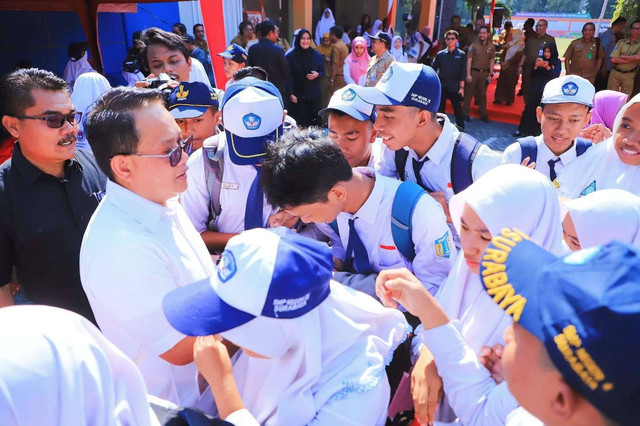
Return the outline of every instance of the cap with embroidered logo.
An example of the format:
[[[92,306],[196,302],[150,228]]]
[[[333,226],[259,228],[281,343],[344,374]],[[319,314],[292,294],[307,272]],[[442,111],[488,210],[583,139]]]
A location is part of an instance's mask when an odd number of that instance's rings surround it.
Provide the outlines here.
[[[359,87],[354,84],[350,84],[336,91],[332,96],[327,107],[319,112],[319,116],[325,116],[333,110],[340,111],[359,121],[375,120],[374,116],[373,105],[366,103],[359,97],[353,89]]]
[[[248,61],[248,54],[246,50],[237,44],[234,43],[228,46],[226,50],[216,55],[225,58],[230,59],[238,63],[242,63],[246,64]]]
[[[421,64],[393,62],[385,72],[375,87],[355,87],[353,91],[366,102],[375,105],[393,106],[398,105],[415,107],[437,113],[440,103],[441,87],[438,75],[431,67]]]
[[[389,35],[385,32],[381,31],[379,31],[374,35],[370,36],[370,39],[373,39],[381,41],[385,43],[388,49],[391,45],[391,39]]]
[[[576,103],[584,105],[589,107],[593,107],[593,101],[595,94],[595,88],[589,81],[577,75],[568,75],[556,78],[551,80],[545,85],[542,98],[540,104]]]
[[[266,144],[275,141],[281,137],[283,129],[284,107],[280,92],[272,83],[260,80],[252,77],[248,77],[230,85],[223,98],[221,107],[223,124],[227,140],[227,146],[230,158],[233,163],[239,165],[255,165],[261,163],[266,153]]]
[[[558,258],[538,246],[517,229],[503,229],[500,235],[493,238],[482,258],[480,275],[487,292],[499,306],[517,322],[542,342],[550,358],[567,383],[607,417],[623,424],[640,424],[640,364],[636,361],[640,356],[640,339],[635,338],[640,327],[640,287],[637,280],[640,275],[640,250],[617,240],[601,246],[574,252],[562,258]]]
[[[174,290],[167,294],[163,301],[164,312],[170,324],[182,333],[193,336],[217,334],[240,326],[259,316],[284,319],[299,317],[312,310],[328,297],[333,264],[330,249],[321,242],[299,235],[287,228],[281,227],[269,230],[258,228],[244,232],[230,239],[222,255],[217,271],[209,278]]]
[[[199,82],[181,82],[178,86],[173,89],[168,98],[168,109],[175,119],[192,118],[198,117],[205,113],[210,107],[214,107],[218,108],[219,104],[218,97],[214,90],[203,83]]]

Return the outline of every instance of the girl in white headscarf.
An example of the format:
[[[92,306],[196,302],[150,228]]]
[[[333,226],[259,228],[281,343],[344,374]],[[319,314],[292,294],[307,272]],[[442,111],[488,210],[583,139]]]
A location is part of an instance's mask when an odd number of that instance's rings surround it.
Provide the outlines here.
[[[626,190],[636,195],[640,195],[640,93],[626,103],[617,114],[614,124],[612,137],[592,147],[583,155],[578,158],[561,171],[557,179],[558,190],[560,195],[571,199],[586,195],[598,190],[614,188]]]
[[[92,323],[74,313],[57,308],[35,305],[22,305],[0,309],[0,363],[0,418],[3,426],[24,425],[57,425],[64,426],[115,425],[146,426],[159,423],[151,411],[147,398],[144,382],[134,363],[108,341]]]
[[[640,248],[640,197],[623,190],[615,189],[604,189],[577,199],[564,201],[562,208],[564,213],[563,226],[563,236],[569,252],[605,244],[614,239],[628,243]]]
[[[68,48],[69,60],[63,72],[63,79],[65,80],[73,87],[76,79],[82,74],[88,72],[95,71],[88,61],[87,54],[88,46],[86,42],[80,42],[76,43],[71,43]]]
[[[317,24],[315,34],[315,41],[316,45],[320,45],[322,40],[322,35],[327,32],[329,32],[331,27],[335,26],[335,20],[332,12],[330,8],[326,8],[323,12],[323,14],[321,18]]]
[[[409,61],[407,57],[403,50],[403,44],[401,36],[394,36],[392,39],[390,53],[394,57],[396,61],[405,63]]]
[[[382,30],[382,21],[378,19],[376,20],[375,20],[371,31],[371,35],[375,36],[378,32]]]
[[[77,111],[83,114],[78,125],[78,131],[76,147],[84,149],[92,150],[84,134],[84,122],[94,103],[103,93],[111,89],[111,87],[107,79],[97,72],[89,72],[79,76],[74,85],[71,97],[72,102]]]

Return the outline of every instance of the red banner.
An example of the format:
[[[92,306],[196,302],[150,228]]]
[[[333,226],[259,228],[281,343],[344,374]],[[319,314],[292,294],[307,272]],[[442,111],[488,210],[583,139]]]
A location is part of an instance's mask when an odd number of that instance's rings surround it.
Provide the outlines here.
[[[217,87],[223,89],[227,80],[224,73],[223,62],[222,58],[216,55],[226,49],[226,40],[224,20],[224,13],[222,0],[207,0],[205,1],[200,1],[201,9],[206,36],[210,51],[214,73]]]

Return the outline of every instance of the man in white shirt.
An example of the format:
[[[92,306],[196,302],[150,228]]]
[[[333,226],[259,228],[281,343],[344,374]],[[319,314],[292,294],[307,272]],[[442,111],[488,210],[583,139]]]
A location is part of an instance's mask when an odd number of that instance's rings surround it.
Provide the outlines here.
[[[503,162],[511,164],[530,164],[535,163],[535,169],[554,181],[562,169],[582,154],[591,146],[591,142],[578,137],[581,131],[589,122],[591,118],[595,89],[589,81],[577,75],[568,75],[549,81],[545,86],[541,103],[536,112],[537,118],[541,125],[541,135],[535,137],[528,137],[520,139],[506,148],[503,155]]]
[[[187,187],[187,157],[183,152],[180,129],[171,115],[165,108],[162,94],[156,90],[117,87],[98,100],[87,119],[86,130],[95,144],[94,154],[100,167],[108,177],[106,196],[94,214],[85,233],[80,254],[80,273],[82,284],[102,332],[139,367],[150,394],[170,401],[180,406],[196,407],[208,413],[214,413],[214,405],[209,392],[199,385],[193,357],[194,338],[184,336],[169,325],[162,311],[162,297],[175,288],[206,278],[216,269],[204,244],[178,202],[178,197]]]

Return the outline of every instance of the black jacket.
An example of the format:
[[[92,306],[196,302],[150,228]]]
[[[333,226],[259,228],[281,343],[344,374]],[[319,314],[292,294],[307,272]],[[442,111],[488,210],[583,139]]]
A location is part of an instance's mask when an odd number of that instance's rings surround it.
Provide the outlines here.
[[[268,80],[276,86],[285,100],[287,95],[286,87],[286,83],[289,76],[289,72],[287,63],[285,59],[285,54],[284,49],[265,38],[261,38],[257,43],[251,46],[248,52],[248,66],[259,66],[266,70],[268,74]]]

